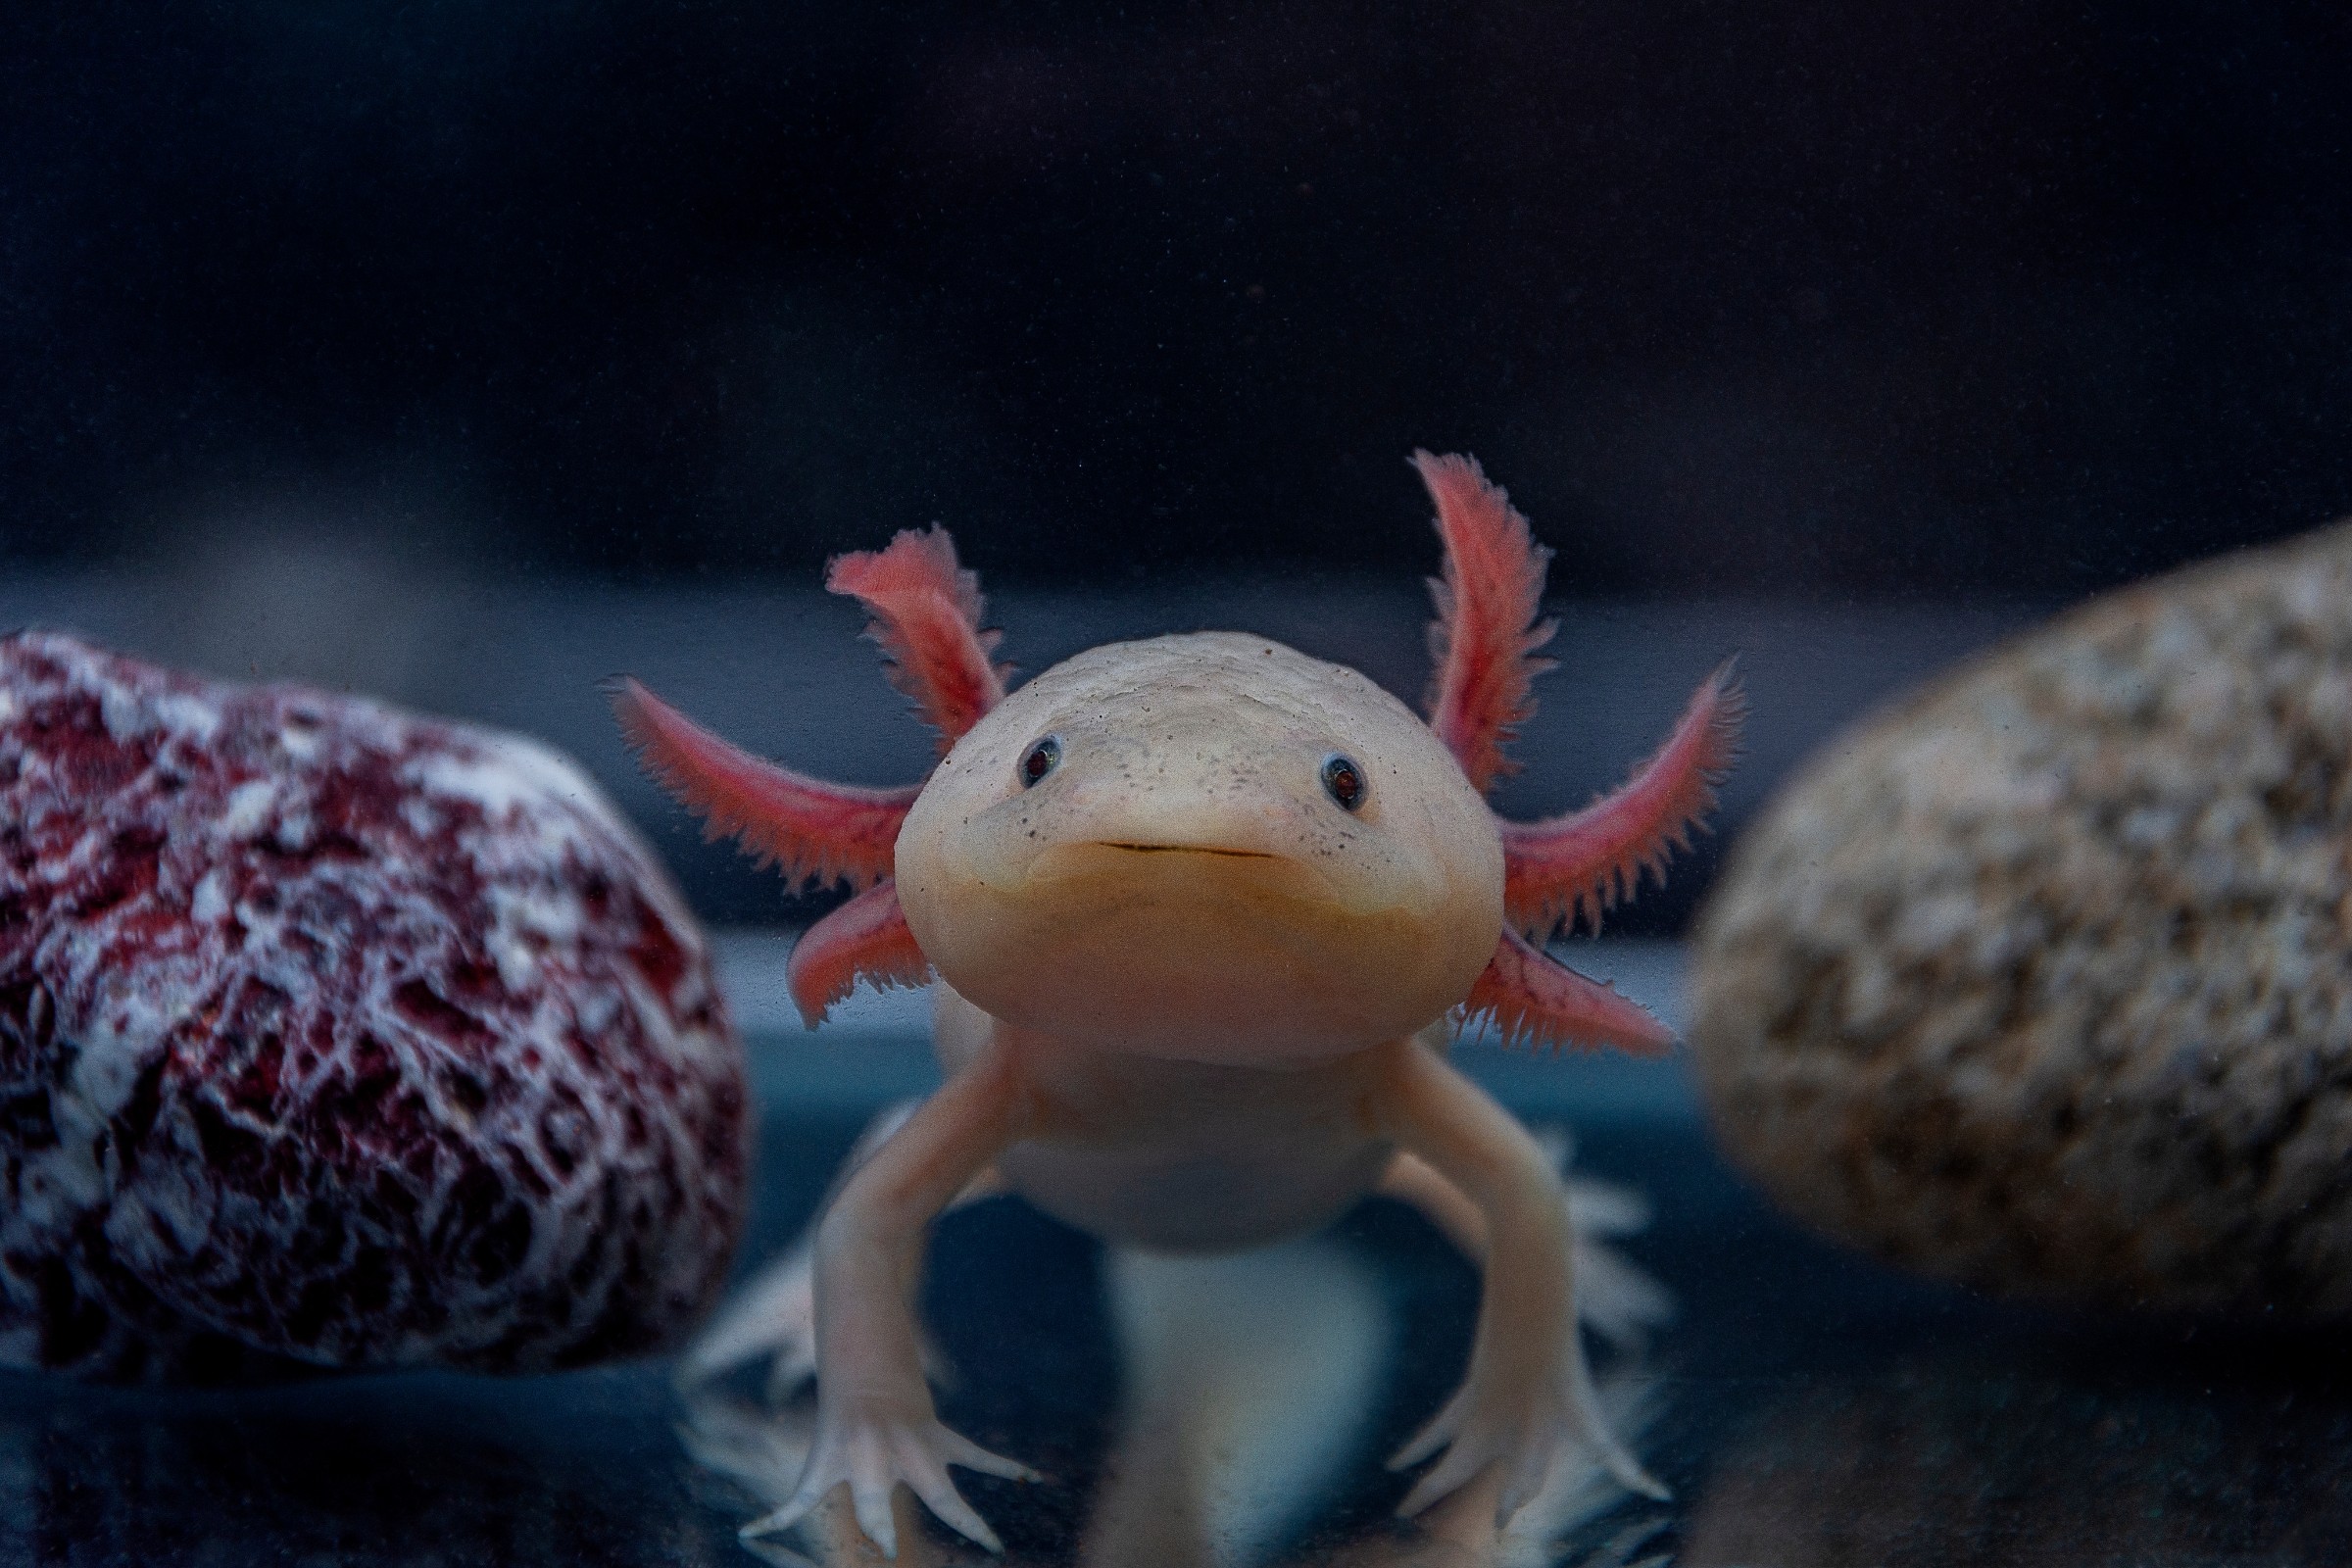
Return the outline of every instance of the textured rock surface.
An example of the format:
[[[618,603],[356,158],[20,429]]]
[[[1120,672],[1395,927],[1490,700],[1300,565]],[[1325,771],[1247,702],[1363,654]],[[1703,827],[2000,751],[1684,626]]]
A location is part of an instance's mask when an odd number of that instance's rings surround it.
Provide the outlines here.
[[[2037,1295],[2193,1311],[2330,1315],[2352,1310],[2352,530],[2338,529],[2112,595],[1987,658],[1832,745],[1744,838],[1698,927],[1692,1036],[1715,1128],[1729,1152],[1797,1215],[1898,1260],[1981,1284]]]
[[[744,1068],[694,926],[656,865],[571,764],[526,742],[296,687],[225,688],[162,671],[57,635],[0,639],[0,1360],[126,1375],[233,1374],[283,1360],[337,1366],[434,1363],[504,1371],[574,1364],[648,1348],[686,1322],[719,1284],[743,1211],[748,1152]]]

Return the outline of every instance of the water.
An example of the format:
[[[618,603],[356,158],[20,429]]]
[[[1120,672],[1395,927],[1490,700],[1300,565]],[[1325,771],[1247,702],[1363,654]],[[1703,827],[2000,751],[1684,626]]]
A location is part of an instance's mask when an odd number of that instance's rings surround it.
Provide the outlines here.
[[[955,1372],[942,1407],[952,1425],[1053,1475],[1040,1487],[969,1478],[967,1491],[1021,1563],[1446,1563],[1549,1560],[1596,1564],[2321,1564],[2352,1547],[2352,1511],[2335,1480],[2352,1448],[2352,1366],[2323,1339],[2133,1328],[2006,1307],[1877,1268],[1776,1218],[1711,1152],[1690,1085],[1678,1064],[1535,1059],[1469,1046],[1464,1062],[1529,1120],[1574,1127],[1577,1171],[1641,1193],[1655,1218],[1621,1248],[1673,1294],[1678,1314],[1640,1356],[1601,1360],[1637,1447],[1677,1497],[1663,1506],[1596,1485],[1558,1506],[1547,1557],[1482,1556],[1397,1528],[1388,1515],[1403,1487],[1379,1465],[1458,1377],[1477,1293],[1470,1268],[1416,1216],[1386,1200],[1368,1203],[1326,1237],[1251,1260],[1138,1270],[1012,1200],[983,1201],[939,1225],[925,1294],[929,1321]],[[12,1563],[629,1564],[752,1562],[733,1531],[765,1505],[759,1489],[692,1459],[676,1429],[699,1418],[651,1362],[512,1381],[431,1375],[333,1378],[260,1390],[106,1389],[13,1373],[0,1380],[0,1561]],[[774,937],[729,940],[723,969],[755,1032],[762,1162],[745,1267],[784,1248],[873,1109],[925,1084],[927,1054],[906,1000],[861,1004],[817,1035],[775,1032]],[[1671,1012],[1679,955],[1671,945],[1604,942],[1573,956]],[[788,1449],[807,1411],[766,1412],[756,1377],[724,1385],[699,1406],[705,1444],[722,1446],[750,1420]],[[1141,1403],[1222,1435],[1186,1486],[1160,1485],[1175,1439],[1134,1419]],[[937,1528],[907,1548],[964,1560]]]

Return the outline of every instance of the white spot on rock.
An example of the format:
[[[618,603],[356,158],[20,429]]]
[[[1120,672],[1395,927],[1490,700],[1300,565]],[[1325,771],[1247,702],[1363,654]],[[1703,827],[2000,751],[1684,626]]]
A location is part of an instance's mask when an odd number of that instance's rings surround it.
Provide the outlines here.
[[[226,875],[221,867],[214,867],[201,878],[191,897],[189,912],[191,921],[200,925],[210,925],[220,921],[230,911],[226,891]]]
[[[220,817],[220,832],[231,841],[249,840],[257,835],[270,818],[275,803],[277,787],[270,779],[259,778],[238,785],[228,793]]]

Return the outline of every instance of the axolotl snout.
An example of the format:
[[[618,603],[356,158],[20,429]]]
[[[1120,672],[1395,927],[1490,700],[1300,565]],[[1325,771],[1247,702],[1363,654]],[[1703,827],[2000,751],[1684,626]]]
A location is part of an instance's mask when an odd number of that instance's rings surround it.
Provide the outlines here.
[[[956,1490],[946,1466],[1027,1475],[937,1420],[910,1302],[928,1221],[964,1196],[1006,1189],[1107,1240],[1171,1251],[1242,1249],[1314,1229],[1375,1191],[1415,1201],[1485,1264],[1481,1313],[1464,1385],[1396,1461],[1443,1453],[1403,1501],[1409,1514],[1499,1465],[1498,1509],[1510,1514],[1581,1445],[1630,1488],[1659,1492],[1601,1419],[1576,1332],[1565,1191],[1536,1141],[1445,1058],[1462,1017],[1489,1013],[1507,1038],[1656,1052],[1671,1039],[1646,1012],[1546,956],[1542,942],[1577,912],[1593,919],[1701,819],[1735,746],[1741,702],[1722,669],[1702,685],[1665,746],[1621,788],[1581,811],[1536,824],[1501,823],[1485,805],[1552,628],[1537,619],[1546,550],[1467,459],[1419,456],[1446,548],[1427,722],[1359,673],[1251,635],[1216,632],[1108,645],[1067,661],[1006,695],[974,582],[939,530],[834,563],[827,584],[863,601],[898,681],[941,733],[945,753],[924,785],[895,792],[825,784],[738,752],[628,682],[615,706],[650,766],[718,830],[780,861],[793,881],[843,879],[864,890],[802,938],[790,963],[795,994],[812,1020],[862,977],[884,985],[938,978],[934,1038],[947,1082],[857,1162],[816,1226],[806,1357],[818,1377],[817,1438],[796,1495],[753,1530],[783,1529],[844,1483],[862,1530],[895,1555],[890,1493],[904,1481],[948,1524],[993,1549],[995,1535]]]

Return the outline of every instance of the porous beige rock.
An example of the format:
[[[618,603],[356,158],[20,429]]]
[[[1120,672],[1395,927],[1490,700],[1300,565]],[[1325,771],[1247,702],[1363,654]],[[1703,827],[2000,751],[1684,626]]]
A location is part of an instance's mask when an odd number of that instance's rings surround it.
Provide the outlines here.
[[[1935,684],[1833,743],[1779,798],[1740,845],[1696,930],[1693,1041],[1714,1129],[1729,1153],[1798,1217],[1895,1260],[2004,1292],[2183,1311],[2320,1317],[2352,1311],[2352,526],[2159,579],[2094,602]]]

